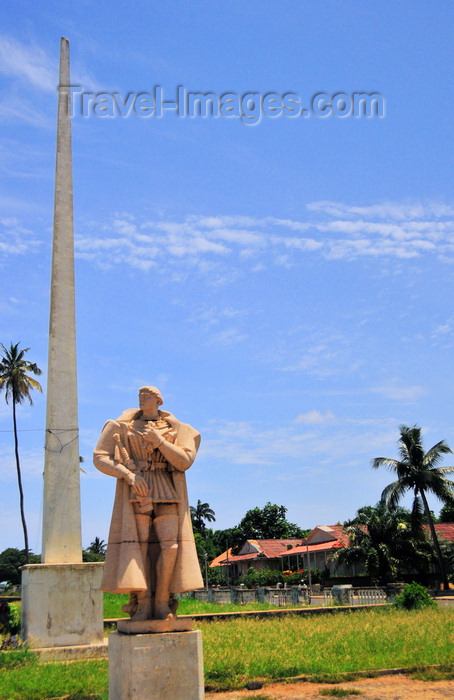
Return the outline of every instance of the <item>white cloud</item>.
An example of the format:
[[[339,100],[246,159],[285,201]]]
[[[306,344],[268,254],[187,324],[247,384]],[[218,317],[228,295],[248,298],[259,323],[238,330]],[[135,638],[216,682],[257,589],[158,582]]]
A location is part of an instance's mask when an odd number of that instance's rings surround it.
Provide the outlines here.
[[[241,333],[238,329],[234,328],[226,328],[218,333],[214,334],[211,340],[215,343],[225,345],[232,345],[237,344],[247,339],[248,335],[244,333]]]
[[[405,403],[413,403],[423,396],[427,395],[427,390],[418,385],[408,386],[400,384],[396,381],[372,389],[373,392],[379,394],[384,398],[394,401]]]
[[[49,92],[55,92],[58,81],[58,67],[55,62],[51,60],[41,48],[36,46],[26,46],[13,39],[4,36],[0,38],[0,72],[9,76],[21,79],[30,84],[34,87]]]
[[[4,91],[4,96],[0,102],[0,120],[16,122],[20,119],[33,126],[49,128],[53,128],[55,116],[50,117],[46,107],[37,102],[37,93],[52,93],[57,100],[57,90],[59,78],[59,68],[58,59],[50,56],[39,46],[26,44],[4,35],[0,37],[0,73],[10,79],[9,89]],[[83,86],[82,90],[101,91],[95,80],[81,68],[71,65],[71,81],[73,85]],[[52,104],[47,98],[47,105]]]
[[[433,330],[432,334],[432,338],[444,337],[452,333],[453,327],[452,319],[448,319],[445,323],[439,325]]]
[[[394,451],[396,439],[396,424],[394,419],[376,420],[367,425],[359,425],[354,421],[333,417],[334,420],[323,421],[319,423],[299,424],[294,421],[288,424],[281,422],[270,428],[258,423],[243,421],[213,422],[202,429],[204,437],[199,455],[203,461],[249,466],[273,465],[280,470],[286,459],[295,461],[292,469],[293,477],[299,480],[306,474],[314,472],[328,473],[342,461],[348,460],[349,465],[364,465],[366,473],[371,461],[379,452]]]
[[[355,206],[337,202],[324,201],[312,202],[307,207],[309,211],[320,212],[333,216],[346,217],[357,216],[373,218],[397,220],[404,220],[424,218],[428,216],[432,218],[447,217],[454,217],[454,207],[443,203],[433,202],[419,203],[421,202],[406,203],[387,201],[367,206]]]
[[[294,422],[298,424],[312,425],[316,425],[329,424],[336,422],[336,416],[330,411],[323,413],[317,410],[313,410],[299,415],[295,418]]]
[[[36,45],[27,45],[5,35],[0,37],[0,73],[7,76],[18,79],[42,91],[55,93],[58,85],[59,68],[58,60],[52,58],[40,47]],[[79,66],[71,66],[72,84],[82,86],[83,90],[89,90],[99,92],[102,88],[97,81]]]
[[[35,239],[32,231],[22,226],[17,218],[4,218],[0,223],[0,260],[7,258],[13,255],[23,255],[30,252],[37,252],[42,244],[42,242]]]
[[[387,204],[364,208],[332,203],[315,203],[308,206],[312,221],[290,221],[286,219],[224,216],[189,216],[180,220],[165,219],[149,220],[123,213],[114,216],[110,224],[91,222],[76,238],[76,254],[105,269],[123,266],[146,271],[157,266],[162,274],[171,274],[174,280],[185,279],[188,272],[196,270],[210,279],[213,284],[222,284],[241,274],[259,273],[276,264],[286,267],[297,266],[310,255],[334,261],[343,260],[353,261],[364,258],[379,258],[402,261],[432,256],[443,262],[454,262],[454,216],[449,217],[452,207],[434,204],[405,206]],[[22,252],[34,243],[18,222],[15,226],[15,236],[0,237],[0,247],[4,255]],[[404,213],[418,215],[418,219],[404,219]],[[375,220],[364,216],[366,208],[368,213],[376,214]],[[386,212],[389,220],[383,220]]]

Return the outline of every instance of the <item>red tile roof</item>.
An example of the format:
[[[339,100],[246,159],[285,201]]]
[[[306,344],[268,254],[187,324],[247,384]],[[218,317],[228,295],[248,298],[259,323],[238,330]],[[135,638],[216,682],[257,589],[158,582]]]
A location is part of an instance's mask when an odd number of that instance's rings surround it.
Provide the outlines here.
[[[454,523],[437,523],[434,525],[437,535],[438,535],[451,542],[454,543]],[[426,531],[430,529],[428,527],[426,524],[424,527]]]
[[[283,552],[295,547],[302,543],[302,538],[297,539],[278,539],[274,540],[270,539],[254,540],[248,540],[258,547],[262,555],[268,558],[274,558]]]
[[[231,564],[238,561],[243,561],[257,558],[258,554],[257,552],[244,555],[233,555],[230,547],[228,551],[227,550],[217,557],[211,562],[210,567],[215,567],[215,566]]]
[[[349,545],[349,540],[348,536],[344,531],[342,525],[334,525],[330,526],[318,526],[311,531],[306,540],[307,546],[304,542],[301,546],[297,547],[290,551],[280,555],[280,556],[302,554],[307,553],[312,553],[340,548]],[[314,540],[316,536],[322,535],[326,532],[327,540],[314,544],[310,544],[311,540]]]
[[[314,537],[322,530],[326,530],[328,537],[333,537],[336,539],[341,540],[345,538],[342,525],[332,525],[330,526],[316,526],[309,534],[306,539],[309,544]]]
[[[260,540],[246,540],[259,550],[257,551],[245,554],[232,555],[232,548],[215,558],[209,566],[227,565],[227,553],[228,555],[228,563],[234,563],[240,561],[245,561],[253,559],[272,559],[277,557],[282,553],[290,552],[295,547],[301,544],[302,540],[300,539]],[[288,549],[290,545],[292,549]]]

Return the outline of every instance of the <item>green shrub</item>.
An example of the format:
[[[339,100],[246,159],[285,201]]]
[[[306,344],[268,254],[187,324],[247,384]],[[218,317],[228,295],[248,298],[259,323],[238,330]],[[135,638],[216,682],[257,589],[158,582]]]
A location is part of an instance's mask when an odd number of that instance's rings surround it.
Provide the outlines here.
[[[2,602],[0,605],[0,632],[3,634],[17,635],[20,630],[21,621],[20,618],[20,605],[14,603],[10,604],[6,602]]]
[[[209,586],[226,585],[227,572],[223,570],[221,566],[216,566],[218,567],[208,568],[207,572],[208,576],[208,582]]]
[[[264,570],[256,571],[253,567],[249,567],[248,572],[240,578],[239,582],[244,584],[247,588],[251,588],[261,586],[275,586],[279,583],[283,583],[284,579],[281,571],[275,570]]]
[[[436,607],[437,605],[435,601],[430,596],[426,588],[416,582],[412,582],[411,584],[406,585],[402,592],[395,598],[394,604],[398,609],[415,610],[419,610],[430,607]]]

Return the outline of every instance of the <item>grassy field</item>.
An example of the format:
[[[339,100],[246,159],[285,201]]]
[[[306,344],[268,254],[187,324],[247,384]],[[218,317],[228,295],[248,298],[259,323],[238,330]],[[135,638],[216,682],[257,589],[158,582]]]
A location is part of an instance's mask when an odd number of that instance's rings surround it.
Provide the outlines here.
[[[237,619],[230,622],[203,622],[196,625],[203,631],[206,683],[213,687],[239,687],[247,680],[257,678],[277,679],[302,675],[319,680],[333,679],[338,675],[398,667],[408,668],[438,664],[454,664],[454,611],[435,609],[411,612],[404,612],[393,609],[381,609],[314,617],[293,617],[268,620]]]
[[[275,605],[264,603],[248,603],[243,605],[237,604],[222,604],[208,603],[191,598],[181,598],[179,604],[177,615],[191,615],[207,613],[228,612],[237,612],[269,610],[277,610]],[[121,610],[122,605],[128,602],[130,596],[104,593],[104,619],[110,619],[115,618],[128,617],[128,615]],[[286,608],[300,608],[301,604],[292,606],[286,606]]]
[[[311,680],[326,681],[345,680],[346,675],[395,667],[409,668],[439,665],[454,670],[453,645],[454,611],[450,609],[434,609],[410,612],[398,611],[394,609],[376,609],[353,613],[341,612],[336,615],[304,617],[293,616],[282,619],[240,619],[218,622],[201,622],[196,625],[203,632],[203,638],[206,686],[212,689],[240,688],[253,679],[281,679],[293,676],[304,676]],[[20,652],[0,652],[1,681],[0,688],[0,700],[37,700],[63,697],[67,700],[80,700],[89,697],[93,700],[107,700],[107,660],[42,664]],[[446,673],[439,676],[446,678]]]

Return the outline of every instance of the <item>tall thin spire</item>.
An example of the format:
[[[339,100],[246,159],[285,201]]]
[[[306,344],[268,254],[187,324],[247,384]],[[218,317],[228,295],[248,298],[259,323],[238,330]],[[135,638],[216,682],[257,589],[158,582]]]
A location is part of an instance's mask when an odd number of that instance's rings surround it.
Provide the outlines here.
[[[44,485],[42,563],[78,563],[82,561],[81,548],[80,485],[76,356],[74,258],[72,162],[70,107],[70,74],[69,41],[62,36],[60,50],[60,65],[58,97],[57,145],[55,183],[52,267],[50,313]]]

